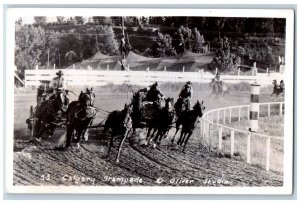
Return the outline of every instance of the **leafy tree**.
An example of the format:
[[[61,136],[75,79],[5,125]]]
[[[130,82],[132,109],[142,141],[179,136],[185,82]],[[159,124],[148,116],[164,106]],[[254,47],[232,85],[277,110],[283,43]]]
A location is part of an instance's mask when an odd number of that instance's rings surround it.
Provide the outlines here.
[[[193,31],[193,35],[194,41],[192,45],[192,51],[195,52],[200,53],[198,52],[203,52],[204,50],[204,48],[203,47],[205,42],[204,39],[203,35],[201,35],[199,31],[198,32],[197,28],[194,28]]]
[[[192,30],[189,28],[184,26],[180,26],[180,28],[178,30],[178,35],[180,40],[179,43],[179,48],[181,52],[190,51],[192,50]]]
[[[163,57],[176,55],[176,51],[175,50],[172,46],[172,39],[170,35],[169,34],[163,35],[162,33],[158,33],[155,44],[153,46],[152,51],[152,55],[155,57]]]
[[[95,26],[91,27],[86,30],[86,33],[90,34],[83,37],[84,44],[86,47],[84,51],[84,52],[88,52],[87,51],[86,49],[90,49],[94,50],[91,52],[95,53],[98,49],[99,50],[105,54],[112,55],[117,54],[118,52],[119,44],[115,38],[115,35],[113,30],[111,26],[106,26],[98,25],[100,26]],[[86,54],[82,55],[85,56],[85,55]]]
[[[83,23],[84,25],[84,18],[81,16],[75,16],[75,20],[76,24],[82,25]]]
[[[42,53],[42,61],[41,59],[42,64],[47,64],[48,60],[48,51],[49,53],[49,63],[53,65],[54,64],[59,65],[59,50],[60,34],[61,33],[57,32],[47,30],[45,33],[46,40],[45,43],[45,48]]]
[[[61,24],[64,22],[64,16],[57,16],[56,19],[57,17],[57,21],[60,25]]]
[[[37,27],[30,25],[26,25],[19,27],[16,29],[15,46],[15,66],[16,64],[18,70],[23,74],[25,69],[34,69],[36,65],[41,65],[41,55],[43,51],[44,49],[45,51],[45,45],[46,37],[44,29],[40,27],[41,26]]]
[[[34,19],[35,22],[34,23],[35,25],[40,26],[45,26],[47,24],[46,20],[46,16],[35,16]]]

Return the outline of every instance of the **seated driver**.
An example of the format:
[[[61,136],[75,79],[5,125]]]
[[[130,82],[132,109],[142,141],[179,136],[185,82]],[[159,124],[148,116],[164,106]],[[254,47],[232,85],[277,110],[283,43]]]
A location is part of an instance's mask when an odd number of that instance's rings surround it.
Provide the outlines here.
[[[154,103],[160,106],[160,102],[163,97],[164,99],[164,96],[158,86],[158,84],[156,81],[155,83],[151,85],[151,86],[144,89],[140,90],[140,92],[146,92],[146,96],[145,101],[153,102]]]
[[[60,92],[64,92],[66,88],[66,82],[62,76],[64,75],[62,71],[60,69],[56,74],[57,76],[53,78],[50,82],[49,86],[52,91],[52,93],[50,97],[50,99],[53,99],[53,97],[55,98],[57,93]],[[53,115],[56,115],[56,119],[60,119],[62,112],[65,112],[67,110],[67,106],[68,105],[64,104],[61,110],[57,113],[56,114],[54,110],[51,111]]]
[[[62,76],[64,75],[62,71],[60,69],[56,74],[57,76],[53,78],[50,82],[49,87],[53,90],[53,94],[57,94],[56,93],[58,90],[63,91],[66,89],[66,82]]]

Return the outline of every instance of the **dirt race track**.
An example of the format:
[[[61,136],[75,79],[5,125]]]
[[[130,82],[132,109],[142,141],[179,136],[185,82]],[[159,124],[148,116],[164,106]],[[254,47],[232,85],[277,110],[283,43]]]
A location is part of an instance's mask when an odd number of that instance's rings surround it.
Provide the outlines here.
[[[136,185],[151,186],[155,185],[188,186],[283,186],[283,172],[265,171],[262,167],[251,165],[236,158],[219,157],[219,155],[200,144],[198,138],[199,133],[197,129],[188,144],[186,153],[182,153],[179,148],[171,144],[170,138],[165,139],[161,146],[155,149],[150,146],[146,147],[140,146],[146,131],[140,130],[125,142],[121,152],[120,163],[116,164],[115,159],[117,151],[116,146],[112,151],[110,157],[107,157],[107,136],[101,134],[101,128],[90,130],[89,141],[83,141],[80,148],[73,146],[68,151],[59,151],[54,149],[64,138],[65,130],[57,130],[52,138],[42,140],[41,144],[33,143],[29,137],[25,121],[28,116],[30,105],[35,105],[35,90],[15,93],[14,149],[13,160],[13,185]],[[224,106],[249,104],[249,92],[232,93],[224,98],[221,102],[208,98],[209,92],[195,93],[194,102],[196,98],[204,100],[207,110]],[[96,106],[109,111],[120,109],[127,100],[127,93],[105,93],[96,90]],[[106,116],[102,113],[98,113],[95,124],[99,123]],[[269,93],[261,96],[261,102],[270,101]],[[175,97],[179,93],[168,92],[167,96]],[[171,130],[168,136],[174,136]],[[116,140],[115,146],[120,141]]]

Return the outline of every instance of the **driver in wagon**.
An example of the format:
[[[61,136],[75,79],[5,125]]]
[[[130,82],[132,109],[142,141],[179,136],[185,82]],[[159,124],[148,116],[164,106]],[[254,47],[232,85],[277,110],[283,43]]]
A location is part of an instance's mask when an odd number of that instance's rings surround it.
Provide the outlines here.
[[[65,93],[66,87],[66,82],[64,78],[63,77],[64,74],[63,73],[60,69],[56,74],[57,76],[53,78],[50,82],[49,86],[52,91],[50,98],[51,99],[55,98],[57,95],[57,93]],[[65,112],[66,110],[67,109],[66,104],[64,104],[61,111]],[[60,118],[60,114],[61,116],[60,112],[57,117],[58,118]]]
[[[49,86],[53,91],[54,95],[58,90],[63,91],[66,89],[66,82],[62,76],[64,75],[62,71],[60,69],[56,74],[57,76],[53,78],[50,82]]]
[[[153,102],[155,104],[159,106],[160,106],[161,99],[165,98],[164,97],[164,96],[158,86],[158,84],[156,81],[155,83],[151,85],[151,86],[144,89],[140,90],[140,92],[147,92],[146,95],[145,101]]]

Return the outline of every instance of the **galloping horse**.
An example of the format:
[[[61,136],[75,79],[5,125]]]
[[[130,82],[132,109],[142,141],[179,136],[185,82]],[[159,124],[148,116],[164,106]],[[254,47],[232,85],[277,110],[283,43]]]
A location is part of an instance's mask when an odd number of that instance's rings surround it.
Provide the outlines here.
[[[198,118],[201,117],[202,117],[205,107],[203,105],[203,100],[201,104],[199,101],[197,101],[193,108],[193,110],[188,111],[184,111],[179,117],[176,121],[176,131],[171,141],[173,144],[176,135],[178,131],[180,126],[182,126],[181,134],[179,139],[177,142],[177,144],[181,146],[184,145],[183,148],[182,152],[186,151],[185,150],[186,145],[189,139],[197,125]]]
[[[274,95],[276,95],[277,99],[280,94],[284,95],[285,88],[284,86],[283,79],[279,85],[277,84],[277,80],[275,80],[277,79],[273,80],[272,85],[273,83],[273,91],[271,95],[271,97]]]
[[[86,93],[81,92],[79,96],[78,101],[73,101],[69,106],[67,112],[67,137],[66,148],[70,146],[71,142],[73,138],[78,145],[82,137],[84,137],[87,130],[87,127],[92,124],[93,119],[94,119],[96,114],[96,110],[93,108],[94,98],[95,100],[95,95],[92,91],[87,89]]]
[[[140,122],[143,116],[143,99],[145,98],[145,94],[144,94],[140,92],[135,92],[137,93],[134,93],[131,104],[132,106],[132,111],[131,115],[132,123],[133,130],[135,131],[136,128],[139,128],[144,127]]]
[[[157,133],[154,139],[154,146],[155,148],[156,144],[160,144],[161,141],[164,135],[167,134],[170,129],[173,122],[174,116],[175,115],[173,109],[172,111],[172,107],[174,100],[173,98],[167,98],[165,101],[165,107],[159,110],[159,112],[149,121],[148,126],[148,131],[146,139],[147,141],[151,139],[154,135],[157,131]],[[153,130],[153,132],[151,135],[151,131]]]
[[[211,95],[215,95],[217,98],[221,93],[221,97],[222,96],[226,95],[224,94],[228,92],[227,87],[222,81],[217,82],[215,79],[212,79],[211,83],[210,81],[210,87],[212,87],[212,91]]]
[[[126,104],[125,103],[123,111],[120,111],[116,110],[112,112],[108,115],[108,117],[105,122],[104,128],[104,132],[102,133],[106,133],[111,128],[112,132],[108,146],[108,156],[110,155],[110,151],[113,146],[114,137],[119,136],[121,135],[123,138],[119,146],[117,155],[116,160],[117,164],[119,161],[119,156],[121,148],[121,147],[127,136],[128,136],[132,129],[132,125],[130,115],[132,111],[131,106]]]
[[[62,112],[68,104],[69,103],[69,99],[67,97],[67,93],[61,90],[57,90],[55,94],[51,96],[49,100],[44,101],[39,105],[36,108],[35,115],[37,119],[35,130],[34,137],[39,140],[43,133],[47,131],[49,135],[49,136],[53,135],[55,128],[55,124],[52,123],[63,114]]]
[[[181,113],[187,110],[188,110],[188,106],[187,102],[188,103],[187,99],[182,98],[178,98],[178,99],[175,104],[174,106],[175,112],[177,117],[179,117]]]

